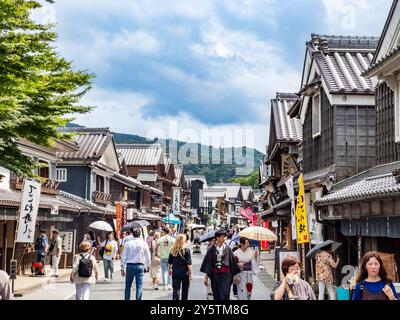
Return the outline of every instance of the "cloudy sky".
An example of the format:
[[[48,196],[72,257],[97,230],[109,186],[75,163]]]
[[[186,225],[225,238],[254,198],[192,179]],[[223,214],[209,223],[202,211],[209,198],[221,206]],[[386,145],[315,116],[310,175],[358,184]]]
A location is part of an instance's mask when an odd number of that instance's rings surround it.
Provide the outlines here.
[[[117,0],[56,0],[55,5],[45,6],[37,16],[43,22],[56,22],[59,39],[57,45],[63,56],[73,61],[76,68],[87,69],[97,75],[93,90],[85,97],[83,102],[97,107],[91,114],[77,117],[76,122],[86,126],[109,127],[114,131],[141,135],[151,138],[155,136],[229,146],[248,145],[264,151],[268,140],[270,99],[274,97],[276,92],[298,92],[306,43],[312,33],[351,35],[380,35],[392,1],[388,0]],[[205,137],[211,128],[218,137],[207,142]]]

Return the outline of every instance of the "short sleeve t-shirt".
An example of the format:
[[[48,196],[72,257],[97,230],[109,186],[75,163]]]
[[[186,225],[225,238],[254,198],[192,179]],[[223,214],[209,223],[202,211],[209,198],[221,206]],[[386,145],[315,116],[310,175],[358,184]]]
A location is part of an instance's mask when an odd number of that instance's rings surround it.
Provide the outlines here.
[[[118,245],[116,241],[115,240],[109,241],[107,240],[102,243],[102,247],[106,248],[104,250],[104,252],[103,259],[111,261],[115,256],[118,250]]]
[[[169,236],[163,236],[157,242],[159,246],[158,249],[158,255],[159,255],[161,259],[168,259],[169,257],[170,251],[174,244],[175,243],[175,239]]]

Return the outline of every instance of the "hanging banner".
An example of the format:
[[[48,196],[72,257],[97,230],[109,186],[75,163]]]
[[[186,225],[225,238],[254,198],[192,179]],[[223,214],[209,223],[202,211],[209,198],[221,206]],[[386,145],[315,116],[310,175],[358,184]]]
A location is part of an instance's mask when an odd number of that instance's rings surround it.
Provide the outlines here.
[[[39,206],[41,193],[41,184],[35,181],[31,180],[25,180],[24,187],[22,193],[21,204],[19,216],[19,220],[16,243],[33,243],[35,240],[35,229],[36,221],[38,213]]]
[[[73,253],[74,243],[74,235],[75,231],[61,231],[60,230],[59,235],[62,241],[62,252],[65,253]]]
[[[303,180],[303,175],[300,175],[298,180],[299,186],[299,193],[297,202],[296,213],[297,236],[298,241],[297,239],[298,244],[303,244],[308,243],[310,242],[308,228],[308,222],[307,215],[305,194]]]
[[[128,223],[127,218],[127,207],[122,205],[121,206],[121,228],[122,228]]]
[[[248,211],[246,209],[242,208],[240,210],[240,215],[249,220],[252,221],[252,215],[249,215]]]
[[[116,207],[116,232],[119,237],[121,237],[121,233],[120,235],[121,230],[122,226],[121,228],[122,211],[122,205],[119,203],[117,203],[115,207]]]
[[[268,251],[269,249],[269,241],[261,241],[261,250],[264,251]],[[261,223],[261,226],[267,229],[268,229],[269,225],[269,223],[268,222],[263,220]]]
[[[174,188],[173,189],[173,200],[172,209],[172,213],[176,215],[179,214],[180,214],[180,207],[181,189],[176,187]]]
[[[295,201],[294,182],[293,176],[291,176],[285,183],[288,195],[291,200],[291,222],[292,236],[292,240],[296,240],[297,239],[296,230],[296,219],[295,214],[296,210]]]

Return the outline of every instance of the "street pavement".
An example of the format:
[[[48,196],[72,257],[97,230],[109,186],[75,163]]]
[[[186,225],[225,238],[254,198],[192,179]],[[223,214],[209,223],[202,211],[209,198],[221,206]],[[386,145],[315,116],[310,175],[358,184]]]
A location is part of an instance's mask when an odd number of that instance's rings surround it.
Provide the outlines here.
[[[104,282],[104,272],[101,264],[100,273],[100,278],[96,285],[92,286],[90,300],[124,300],[125,279],[120,274],[120,261],[115,261],[115,270],[112,281],[108,282]],[[68,279],[57,279],[49,282],[44,286],[15,300],[75,300],[75,286],[70,283]],[[212,296],[207,296],[207,290],[203,283],[204,278],[204,274],[200,272],[200,267],[206,251],[206,246],[202,246],[202,254],[192,254],[193,272],[193,279],[190,286],[189,293],[189,300],[206,300],[208,298],[212,301]],[[172,300],[172,290],[163,291],[161,285],[159,290],[153,290],[150,275],[148,272],[144,275],[142,300]],[[270,291],[263,283],[258,276],[253,276],[254,282],[252,300],[270,300]],[[131,299],[135,299],[135,281],[132,290]],[[231,301],[236,299],[231,292]]]

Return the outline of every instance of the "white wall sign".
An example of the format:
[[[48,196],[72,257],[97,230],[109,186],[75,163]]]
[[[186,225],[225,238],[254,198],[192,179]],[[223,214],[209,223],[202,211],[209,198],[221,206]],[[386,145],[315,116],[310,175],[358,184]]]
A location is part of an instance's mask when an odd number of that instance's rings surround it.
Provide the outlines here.
[[[40,200],[41,190],[41,184],[35,181],[31,180],[25,180],[24,187],[22,193],[21,204],[19,216],[19,222],[16,243],[33,243],[35,240],[35,229]]]
[[[296,209],[295,202],[294,183],[293,176],[291,176],[285,183],[287,190],[288,195],[291,200],[291,220],[292,236],[292,240],[296,240],[297,236],[296,227],[296,220],[295,215]]]
[[[172,210],[173,214],[180,214],[180,207],[181,189],[179,188],[173,188],[173,199]]]
[[[61,231],[60,230],[59,235],[62,241],[62,252],[67,253],[73,253],[74,241],[74,232],[70,231]]]

